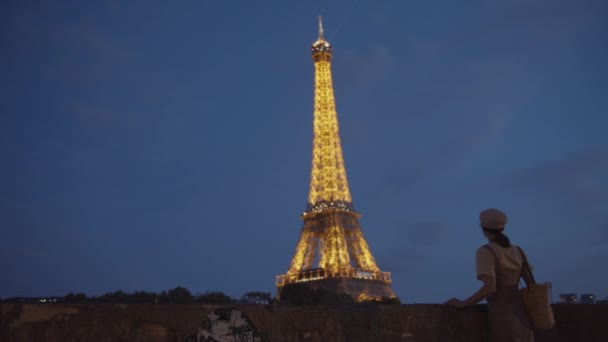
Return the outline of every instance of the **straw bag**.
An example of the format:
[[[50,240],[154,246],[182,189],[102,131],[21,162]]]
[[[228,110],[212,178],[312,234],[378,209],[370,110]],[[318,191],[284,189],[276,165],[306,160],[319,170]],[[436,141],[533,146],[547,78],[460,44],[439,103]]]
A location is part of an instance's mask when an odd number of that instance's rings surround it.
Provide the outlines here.
[[[552,328],[555,324],[553,313],[550,303],[549,295],[550,287],[550,283],[537,284],[534,279],[531,269],[524,252],[518,247],[517,247],[523,258],[522,275],[526,272],[529,277],[524,277],[527,287],[523,288],[519,290],[524,304],[525,309],[534,328],[540,330],[547,330]],[[527,282],[528,278],[531,282]]]

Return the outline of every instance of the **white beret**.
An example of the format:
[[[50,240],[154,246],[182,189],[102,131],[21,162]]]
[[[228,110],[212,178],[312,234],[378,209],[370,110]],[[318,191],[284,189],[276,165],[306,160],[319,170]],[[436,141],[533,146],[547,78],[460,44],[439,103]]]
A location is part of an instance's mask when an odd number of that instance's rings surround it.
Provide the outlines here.
[[[490,229],[496,229],[498,230],[503,229],[507,222],[507,218],[506,214],[497,209],[492,208],[484,210],[480,213],[480,224],[484,227]]]

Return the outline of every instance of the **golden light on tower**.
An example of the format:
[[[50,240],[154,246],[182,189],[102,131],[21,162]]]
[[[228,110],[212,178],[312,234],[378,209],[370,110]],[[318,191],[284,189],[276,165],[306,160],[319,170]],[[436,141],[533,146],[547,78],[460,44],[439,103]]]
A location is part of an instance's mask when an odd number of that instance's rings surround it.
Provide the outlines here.
[[[313,206],[318,203],[335,201],[340,202],[352,202],[344,165],[333,88],[331,69],[332,47],[324,38],[321,18],[319,18],[319,37],[312,47],[315,70],[314,113],[313,127],[314,131],[312,169],[308,203]]]
[[[353,208],[351,195],[345,169],[336,110],[331,70],[332,48],[329,42],[325,40],[321,18],[319,16],[319,36],[312,46],[312,53],[315,69],[313,125],[313,147],[310,186],[307,208],[301,217],[304,223],[289,270],[285,275],[277,276],[277,285],[279,289],[288,283],[307,282],[314,286],[331,288],[349,293],[356,299],[361,300],[395,296],[390,287],[391,280],[390,273],[380,271],[363,236],[358,220],[360,216]]]

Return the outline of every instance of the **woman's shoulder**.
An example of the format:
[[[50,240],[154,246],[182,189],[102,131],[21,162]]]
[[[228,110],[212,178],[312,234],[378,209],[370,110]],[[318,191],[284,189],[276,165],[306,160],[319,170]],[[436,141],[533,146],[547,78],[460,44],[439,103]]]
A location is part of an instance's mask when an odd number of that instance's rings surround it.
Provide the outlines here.
[[[487,252],[488,248],[491,248],[489,242],[488,244],[484,244],[478,247],[477,252],[486,250]]]
[[[491,257],[496,255],[496,253],[492,246],[489,243],[487,244],[482,245],[477,249],[476,253],[477,257]]]
[[[502,257],[504,255],[515,255],[520,254],[519,249],[516,245],[512,245],[508,247],[504,247],[494,242],[490,242],[487,244],[483,245],[478,249],[478,253],[485,253],[481,250],[485,250],[488,253],[498,258]]]

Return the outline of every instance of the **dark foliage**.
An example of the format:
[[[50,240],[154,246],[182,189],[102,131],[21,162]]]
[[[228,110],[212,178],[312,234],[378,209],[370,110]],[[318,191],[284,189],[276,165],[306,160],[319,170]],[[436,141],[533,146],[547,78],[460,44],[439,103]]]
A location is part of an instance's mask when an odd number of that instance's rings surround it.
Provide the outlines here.
[[[123,291],[119,290],[114,292],[104,294],[95,298],[95,301],[99,302],[112,303],[130,303],[131,301],[131,296]]]
[[[165,303],[184,304],[191,303],[195,300],[188,289],[179,286],[168,291],[163,291],[159,294],[145,291],[136,291],[130,294],[122,291],[121,290],[104,294],[100,296],[91,298],[90,301],[106,303]]]
[[[232,303],[232,299],[228,296],[226,295],[222,292],[212,292],[198,296],[195,300],[196,303],[209,304],[228,304]]]
[[[194,299],[190,292],[185,288],[179,286],[167,292],[168,300],[171,303],[184,304],[191,303],[195,300]]]
[[[314,289],[303,283],[295,283],[286,285],[283,287],[280,293],[280,302],[284,304],[296,306],[321,305],[353,304],[354,300],[348,293],[336,292],[328,289],[320,288]]]
[[[254,292],[249,292],[244,295],[244,297],[251,297],[255,298],[256,297],[262,299],[268,300],[269,302],[272,301],[272,297],[270,292],[266,292],[252,291]]]
[[[168,292],[164,290],[159,294],[157,296],[157,303],[169,303],[169,297],[167,293]]]
[[[81,303],[88,302],[89,298],[83,293],[79,293],[75,294],[70,292],[65,297],[64,295],[63,301],[69,303]]]
[[[130,302],[135,303],[155,303],[157,299],[157,294],[151,292],[141,291],[136,291],[130,295]]]

